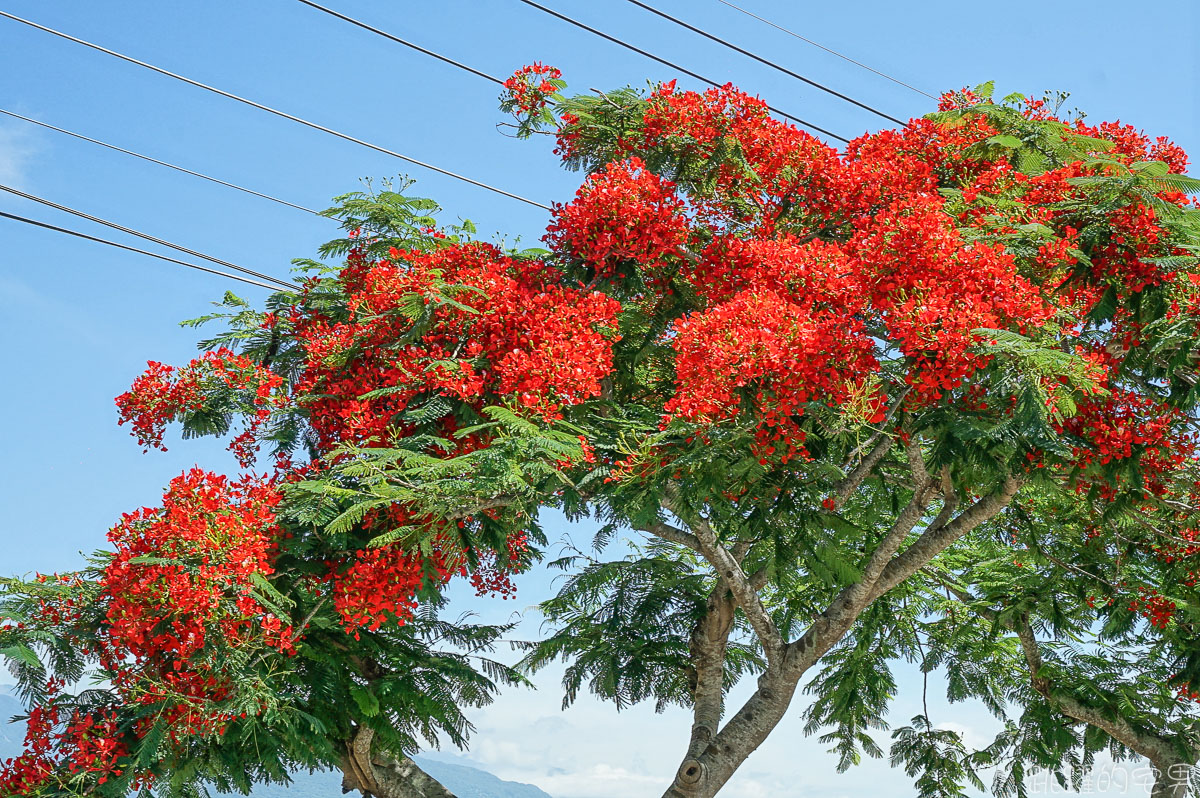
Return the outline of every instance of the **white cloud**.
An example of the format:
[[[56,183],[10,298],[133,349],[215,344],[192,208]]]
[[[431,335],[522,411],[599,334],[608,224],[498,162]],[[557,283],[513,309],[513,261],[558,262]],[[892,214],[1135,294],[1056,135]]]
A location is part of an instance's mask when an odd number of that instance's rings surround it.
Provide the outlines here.
[[[624,767],[603,763],[595,763],[574,772],[545,774],[528,780],[557,798],[610,798],[610,796],[657,795],[668,786],[668,779],[636,772]]]
[[[978,750],[984,748],[992,742],[993,738],[982,733],[967,725],[950,721],[935,724],[936,728],[956,732],[962,740],[965,747],[970,750]]]
[[[20,188],[25,184],[28,174],[28,169],[38,149],[38,139],[30,130],[27,124],[16,121],[0,123],[0,183]]]

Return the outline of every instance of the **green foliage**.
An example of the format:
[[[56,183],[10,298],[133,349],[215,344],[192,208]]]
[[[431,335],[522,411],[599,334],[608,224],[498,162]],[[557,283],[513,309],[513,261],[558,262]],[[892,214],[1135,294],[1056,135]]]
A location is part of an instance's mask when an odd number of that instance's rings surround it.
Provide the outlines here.
[[[597,396],[564,408],[560,419],[525,412],[516,401],[471,405],[430,391],[384,420],[408,434],[343,445],[320,455],[305,399],[271,414],[267,430],[275,455],[307,455],[315,467],[283,484],[279,521],[288,534],[272,577],[254,579],[252,598],[303,632],[290,659],[228,648],[219,652],[222,671],[234,674],[228,698],[217,708],[239,717],[227,731],[173,747],[159,705],[134,706],[121,721],[148,725],[132,754],[137,764],[162,777],[160,793],[202,796],[209,789],[244,792],[257,782],[286,782],[289,771],[337,767],[348,740],[367,727],[384,754],[466,743],[469,710],[490,702],[499,689],[527,684],[527,674],[563,660],[564,708],[585,689],[621,708],[651,700],[658,710],[698,703],[697,639],[736,574],[708,549],[721,545],[758,591],[764,613],[733,610],[722,645],[721,691],[768,670],[769,658],[755,630],[765,615],[786,641],[831,623],[831,609],[867,575],[873,556],[884,545],[894,566],[922,535],[936,535],[1015,477],[1023,483],[1016,500],[905,578],[855,619],[839,642],[822,651],[807,690],[806,724],[837,755],[839,770],[884,755],[877,738],[887,728],[899,662],[938,676],[950,701],[981,701],[1005,726],[990,746],[970,752],[958,734],[938,727],[927,711],[892,733],[891,763],[912,776],[919,796],[963,796],[991,769],[997,795],[1026,795],[1035,768],[1052,772],[1061,785],[1077,785],[1098,752],[1121,758],[1134,753],[1100,724],[1075,723],[1063,706],[1082,704],[1097,717],[1170,741],[1184,761],[1200,752],[1200,723],[1194,711],[1181,710],[1175,687],[1200,682],[1200,595],[1186,563],[1158,554],[1200,530],[1200,512],[1149,489],[1137,457],[1069,467],[1082,439],[1067,430],[1082,405],[1106,392],[1079,349],[1107,345],[1114,323],[1132,319],[1142,340],[1113,373],[1112,385],[1167,402],[1195,426],[1197,338],[1194,318],[1170,311],[1185,289],[1177,280],[1130,290],[1088,269],[1114,237],[1113,212],[1136,204],[1152,207],[1175,246],[1159,265],[1187,272],[1200,260],[1200,212],[1165,201],[1163,191],[1197,192],[1200,180],[1170,173],[1165,163],[1118,161],[1110,143],[1029,115],[986,83],[974,90],[981,102],[929,116],[950,127],[982,117],[996,130],[966,156],[1006,161],[1026,180],[1080,162],[1091,172],[1071,182],[1079,196],[1054,209],[1080,233],[1072,265],[1042,287],[1049,295],[1087,277],[1098,299],[1080,320],[1065,312],[1034,330],[977,329],[971,385],[949,388],[940,402],[912,402],[906,380],[919,353],[901,352],[882,314],[861,314],[880,367],[844,407],[816,395],[788,420],[805,450],[783,463],[764,452],[770,431],[749,408],[763,387],[750,377],[738,386],[739,410],[717,421],[696,423],[663,415],[677,389],[674,343],[682,322],[707,303],[696,287],[666,263],[615,278],[567,254],[527,250],[514,258],[545,258],[567,285],[603,290],[622,302],[612,373]],[[455,563],[480,564],[480,552],[495,552],[502,566],[527,566],[546,544],[539,514],[552,508],[601,522],[593,555],[573,550],[553,564],[568,572],[555,596],[540,605],[547,637],[521,645],[525,657],[516,668],[491,657],[511,629],[440,617],[444,605],[432,564],[410,623],[347,631],[325,587],[344,553],[401,545],[407,552],[450,552]],[[642,156],[649,170],[673,182],[686,203],[724,203],[729,215],[688,241],[698,252],[719,235],[742,235],[763,187],[740,142],[718,134],[712,144],[674,134],[652,148],[638,147],[648,104],[645,90],[549,97],[550,106],[520,121],[518,136],[570,118],[568,167],[595,172],[620,154]],[[0,580],[0,615],[23,625],[0,632],[0,656],[14,667],[24,699],[44,700],[47,675],[78,682],[92,666],[78,642],[94,642],[102,554],[79,574],[79,583]],[[340,264],[298,261],[304,285],[272,296],[261,312],[228,293],[214,312],[186,323],[221,323],[202,348],[229,347],[296,385],[307,358],[291,321],[294,306],[332,326],[371,312],[351,305]],[[320,248],[322,258],[393,258],[473,240],[470,222],[429,234],[440,206],[428,199],[406,196],[409,182],[342,195],[326,213],[346,233]],[[969,247],[999,247],[1027,278],[1040,270],[1036,259],[1058,236],[1010,192],[971,198],[951,172],[937,173],[949,218],[979,218],[958,231]],[[438,274],[386,313],[404,331],[392,345],[402,348],[436,330],[441,312],[488,314],[475,289]],[[789,201],[772,220],[772,235],[847,243],[855,223]],[[202,409],[184,415],[184,435],[220,435],[253,409],[237,391],[212,385]],[[1146,623],[1129,592],[1163,585],[1179,611],[1160,627]],[[40,605],[70,592],[89,610],[65,627],[37,620]],[[114,691],[102,681],[65,699],[85,710],[112,704]],[[599,558],[628,529],[649,534],[651,541],[611,560]],[[881,421],[863,409],[869,390],[884,385],[890,407]],[[1013,634],[1029,623],[1041,663],[1035,663]],[[533,548],[507,563],[506,543],[527,532]],[[346,365],[364,342],[328,355],[328,365]],[[98,792],[121,796],[131,786],[126,775]],[[401,390],[382,385],[357,398],[382,400]],[[383,510],[401,508],[391,527],[375,523]],[[910,505],[920,508],[912,528],[902,526]],[[487,439],[486,447],[459,446],[472,435]],[[458,367],[457,353],[430,368]],[[1123,490],[1106,491],[1102,479],[1120,480]]]
[[[619,561],[601,562],[576,554],[553,563],[571,573],[555,597],[538,606],[554,633],[542,641],[530,644],[520,667],[534,672],[559,659],[570,661],[563,678],[564,709],[576,700],[585,680],[592,693],[621,707],[652,699],[659,713],[672,704],[688,706],[693,702],[688,642],[695,626],[701,621],[705,603],[715,584],[696,562],[677,557],[665,546],[654,544]],[[749,645],[734,639],[727,650],[725,689],[733,686],[743,675],[762,668],[761,656]]]
[[[891,765],[903,767],[908,776],[914,777],[918,798],[958,798],[968,795],[967,787],[984,790],[984,785],[975,772],[976,761],[981,757],[967,751],[958,733],[951,730],[934,728],[927,717],[920,715],[913,717],[910,726],[897,728],[892,735],[893,743],[890,754]]]
[[[853,632],[832,649],[822,660],[820,669],[804,690],[815,698],[805,711],[805,732],[811,734],[826,726],[832,726],[833,730],[821,736],[820,742],[834,745],[832,751],[838,755],[838,771],[843,772],[861,761],[862,752],[877,759],[884,754],[870,732],[887,728],[886,713],[897,686],[888,663],[896,654],[893,641],[889,640],[888,620],[893,617],[886,607],[876,606],[862,619]]]

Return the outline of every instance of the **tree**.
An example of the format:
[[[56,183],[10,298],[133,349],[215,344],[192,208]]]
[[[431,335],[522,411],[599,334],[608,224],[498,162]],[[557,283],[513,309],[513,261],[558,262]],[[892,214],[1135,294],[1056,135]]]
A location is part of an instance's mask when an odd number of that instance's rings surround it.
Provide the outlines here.
[[[990,767],[998,794],[1022,794],[1033,767],[1078,785],[1100,749],[1148,758],[1159,772],[1155,795],[1183,795],[1200,747],[1194,696],[1198,648],[1194,629],[1197,502],[1197,217],[1184,195],[1197,187],[1178,148],[1120,125],[1061,121],[1044,102],[1016,96],[992,103],[989,86],[945,97],[936,115],[853,142],[841,158],[803,134],[769,120],[762,106],[726,87],[695,96],[665,86],[643,99],[629,92],[560,102],[559,152],[594,175],[552,229],[552,240],[588,264],[602,260],[612,240],[666,289],[649,301],[677,305],[655,331],[660,361],[662,428],[630,445],[603,512],[662,542],[617,562],[569,558],[562,565],[579,571],[543,609],[558,631],[529,652],[527,667],[567,658],[566,701],[584,685],[619,704],[648,698],[693,707],[692,736],[669,796],[712,796],[779,721],[811,668],[809,730],[828,729],[843,768],[880,751],[869,731],[880,728],[895,685],[887,662],[900,658],[945,671],[950,699],[980,698],[1005,722],[1005,731],[984,751],[968,752],[954,733],[934,728],[927,712],[893,735],[892,761],[916,777],[922,795],[958,794]],[[670,178],[683,233],[657,252],[627,245],[648,226],[628,205],[607,216],[615,173],[630,166]],[[744,674],[758,672],[758,690],[737,712],[727,713],[723,695]],[[669,238],[657,228],[638,241]]]
[[[891,755],[926,795],[954,794],[990,766],[999,792],[1020,794],[1033,766],[1078,780],[1099,749],[1148,757],[1161,771],[1155,795],[1182,796],[1200,741],[1193,697],[1200,685],[1195,566],[1200,473],[1195,447],[1200,229],[1181,150],[1120,125],[1062,121],[1042,101],[992,101],[989,87],[946,95],[938,112],[899,129],[861,137],[841,153],[770,117],[764,104],[727,86],[699,94],[664,85],[566,99],[557,70],[534,64],[510,79],[503,102],[524,137],[552,126],[563,161],[588,173],[575,199],[555,208],[544,250],[513,251],[475,240],[470,225],[438,229],[434,204],[389,190],[344,196],[331,212],[349,232],[321,252],[341,265],[304,261],[301,287],[271,296],[263,312],[227,295],[224,333],[201,344],[206,354],[179,369],[154,364],[117,403],[143,445],[161,445],[165,424],[178,421],[187,434],[225,434],[244,420],[230,446],[249,468],[264,445],[276,461],[268,475],[232,480],[197,470],[173,480],[161,506],[128,515],[109,533],[113,548],[77,575],[6,583],[0,644],[33,704],[27,753],[4,768],[4,790],[26,794],[123,794],[131,787],[192,795],[208,784],[241,789],[296,767],[341,767],[347,788],[382,797],[440,794],[406,757],[422,738],[466,736],[460,706],[480,703],[517,672],[470,655],[495,643],[503,631],[437,620],[438,588],[461,575],[485,593],[508,593],[507,574],[531,565],[547,542],[537,520],[546,507],[603,519],[600,544],[624,528],[648,538],[633,556],[611,562],[566,557],[572,576],[544,611],[559,630],[528,652],[527,667],[568,657],[567,701],[585,684],[619,703],[647,699],[691,706],[695,719],[669,796],[714,796],[782,718],[807,674],[812,729],[827,728],[845,767],[870,752],[891,694],[888,661],[904,657],[945,671],[952,698],[978,697],[1009,721],[994,745],[974,752],[924,714],[896,733]],[[744,675],[757,675],[757,690],[731,713],[724,692]],[[105,681],[95,690],[67,689],[90,667]]]

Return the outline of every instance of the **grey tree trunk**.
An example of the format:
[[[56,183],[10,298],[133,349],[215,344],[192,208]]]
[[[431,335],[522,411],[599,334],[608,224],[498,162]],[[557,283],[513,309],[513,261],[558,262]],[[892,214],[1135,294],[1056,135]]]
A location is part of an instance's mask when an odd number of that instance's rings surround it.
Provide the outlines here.
[[[342,784],[343,793],[358,791],[364,796],[376,798],[455,798],[454,794],[419,768],[415,762],[407,757],[395,757],[372,752],[373,730],[360,728],[353,739],[348,742],[342,764],[343,777]]]
[[[1172,762],[1170,763],[1156,763],[1156,779],[1151,794],[1151,798],[1186,798],[1189,794],[1190,782],[1189,777],[1194,766],[1186,762]]]
[[[687,507],[669,488],[662,507],[685,523],[686,530],[663,523],[651,524],[644,531],[688,547],[705,558],[717,571],[739,609],[747,616],[768,661],[754,694],[714,735],[711,730],[712,706],[705,706],[703,719],[699,702],[688,753],[662,798],[714,798],[741,765],[758,748],[786,714],[801,677],[849,631],[863,611],[877,598],[912,576],[953,543],[1000,512],[1020,489],[1021,481],[1009,477],[994,494],[983,497],[955,517],[959,502],[946,472],[938,483],[926,470],[919,443],[915,439],[906,446],[913,479],[913,497],[865,563],[860,581],[845,587],[799,639],[785,643],[758,595],[762,585],[742,571],[740,552],[726,548],[704,518]],[[900,552],[924,516],[931,501],[940,492],[943,502],[941,512]],[[724,641],[711,641],[699,649],[713,654]],[[848,495],[856,485],[838,493]]]

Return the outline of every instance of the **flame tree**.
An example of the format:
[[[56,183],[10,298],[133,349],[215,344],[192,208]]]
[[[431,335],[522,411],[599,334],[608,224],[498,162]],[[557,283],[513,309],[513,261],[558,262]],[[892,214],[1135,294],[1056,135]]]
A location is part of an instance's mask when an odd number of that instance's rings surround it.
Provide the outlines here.
[[[230,447],[248,469],[273,457],[271,469],[234,479],[196,470],[172,480],[160,505],[126,515],[109,533],[111,548],[78,573],[5,582],[0,644],[31,704],[25,754],[4,764],[0,794],[194,794],[208,785],[238,790],[302,767],[339,767],[346,787],[383,798],[446,795],[406,757],[426,739],[466,740],[464,711],[522,675],[483,656],[505,630],[439,620],[440,588],[461,577],[485,594],[510,595],[510,576],[541,558],[544,508],[601,519],[600,548],[620,529],[641,532],[644,544],[618,560],[564,557],[571,578],[543,607],[553,633],[527,650],[526,670],[565,658],[567,702],[585,687],[620,704],[643,700],[687,706],[694,715],[667,797],[713,797],[780,721],[803,683],[810,730],[825,730],[844,767],[881,752],[875,738],[895,689],[890,666],[905,659],[942,678],[951,700],[979,699],[1004,722],[994,743],[975,752],[924,712],[893,734],[891,757],[925,795],[959,795],[990,769],[998,794],[1020,794],[1037,768],[1077,784],[1100,751],[1153,763],[1156,796],[1183,796],[1200,751],[1197,562],[1200,228],[1182,150],[1123,125],[1060,117],[1057,106],[1017,96],[993,101],[989,86],[947,94],[935,113],[834,149],[769,115],[763,103],[728,86],[697,94],[669,84],[568,98],[557,70],[534,64],[513,76],[502,99],[521,136],[552,134],[564,164],[587,174],[575,198],[555,207],[542,250],[513,251],[475,239],[471,226],[438,227],[433,203],[389,191],[344,196],[331,212],[349,231],[260,311],[230,295],[201,357],[179,368],[153,363],[117,401],[122,419],[148,448],[175,422],[188,434],[233,434]],[[725,706],[728,688],[749,675],[758,682],[742,707]]]

